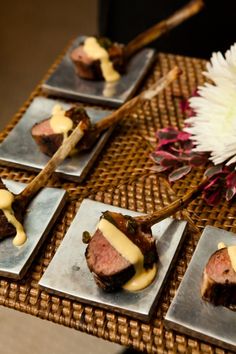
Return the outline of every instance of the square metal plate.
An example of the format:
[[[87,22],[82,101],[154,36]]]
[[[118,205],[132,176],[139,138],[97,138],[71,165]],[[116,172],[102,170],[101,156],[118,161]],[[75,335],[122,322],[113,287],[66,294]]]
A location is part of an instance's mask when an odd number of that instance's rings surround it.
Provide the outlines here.
[[[86,247],[82,242],[82,234],[85,229],[92,234],[96,229],[97,224],[102,212],[108,210],[120,212],[130,216],[140,215],[140,213],[135,212],[109,205],[85,199],[82,203],[79,210],[61,244],[58,250],[39,283],[42,288],[44,288],[50,292],[83,302],[95,305],[148,321],[154,310],[167,276],[173,263],[178,250],[184,237],[187,222],[174,220],[169,218],[155,225],[152,229],[154,237],[157,239],[157,249],[159,257],[158,272],[157,277],[151,285],[142,291],[132,292],[121,290],[114,293],[106,293],[102,290],[98,288],[87,266],[86,260],[84,255]]]
[[[0,241],[0,275],[6,277],[17,279],[21,279],[25,274],[34,258],[35,255],[44,241],[47,235],[65,204],[66,198],[66,191],[61,189],[53,188],[45,188],[40,191],[28,206],[24,220],[24,226],[27,236],[27,241],[20,247],[15,247],[12,243],[13,238],[9,237]],[[25,184],[18,182],[7,180],[3,180],[3,182],[9,190],[15,194],[19,194],[24,189]]]
[[[62,61],[46,82],[42,86],[43,90],[48,93],[59,96],[82,100],[86,102],[108,105],[112,107],[118,107],[121,105],[132,96],[152,63],[154,59],[155,53],[154,49],[146,48],[134,55],[127,64],[127,69],[125,74],[121,76],[120,80],[112,83],[107,83],[103,81],[96,81],[86,80],[79,78],[75,71],[74,65],[70,58],[70,54],[72,50],[81,44],[86,37],[84,36],[79,36],[73,43],[67,52]]]
[[[228,246],[236,244],[236,235],[232,233],[213,227],[207,226],[203,232],[188,268],[181,283],[174,299],[165,317],[165,323],[166,327],[200,339],[230,350],[236,351],[236,313],[222,306],[215,306],[208,302],[204,301],[201,297],[200,290],[202,274],[205,266],[211,255],[217,250],[217,246],[219,242],[223,242]]]
[[[31,136],[31,129],[34,124],[50,117],[53,106],[58,103],[63,106],[64,109],[69,109],[71,105],[59,100],[37,97],[33,101],[19,122],[0,145],[0,164],[9,166],[18,167],[28,170],[40,171],[48,161],[49,157],[40,152],[39,148]],[[111,134],[113,128],[111,128],[103,134],[93,148],[87,152],[82,152],[72,157],[67,158],[56,170],[57,174],[69,180],[81,182],[84,178]],[[101,110],[87,107],[86,110],[93,123],[98,121],[112,111],[108,110]]]

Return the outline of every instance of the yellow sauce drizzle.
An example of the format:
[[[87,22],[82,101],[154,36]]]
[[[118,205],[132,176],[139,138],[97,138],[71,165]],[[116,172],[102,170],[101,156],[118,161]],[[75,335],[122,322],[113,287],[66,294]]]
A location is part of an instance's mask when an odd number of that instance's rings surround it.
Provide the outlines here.
[[[0,189],[0,208],[3,212],[9,223],[11,223],[16,229],[16,234],[13,240],[13,245],[16,246],[20,246],[24,244],[27,238],[24,230],[22,224],[18,221],[14,215],[14,211],[12,209],[12,204],[14,200],[14,195],[10,192],[4,189]]]
[[[157,266],[155,263],[152,268],[147,270],[142,267],[138,272],[136,269],[136,272],[134,276],[122,287],[125,289],[131,291],[135,291],[140,290],[148,286],[152,282],[156,275],[157,271]]]
[[[236,273],[236,247],[235,245],[233,246],[229,246],[228,248],[228,252],[231,262],[233,268]]]
[[[232,246],[227,247],[227,249],[230,260],[232,267],[236,273],[236,245],[234,245]],[[222,242],[221,241],[218,245],[218,249],[221,249],[226,247],[226,245]]]
[[[219,242],[218,245],[218,250],[226,247],[227,246],[223,243],[225,242]]]
[[[111,223],[105,219],[101,219],[98,225],[98,229],[102,232],[104,236],[113,247],[127,260],[134,265],[135,269],[135,275],[122,287],[125,289],[131,291],[135,291],[140,290],[146,287],[151,283],[155,276],[157,271],[157,267],[155,264],[151,270],[146,270],[143,266],[144,257],[142,253],[138,247],[123,233]]]
[[[83,48],[86,54],[90,57],[95,60],[100,60],[102,74],[106,82],[112,82],[118,80],[120,77],[119,73],[114,69],[113,64],[109,59],[109,57],[108,53],[98,42],[95,37],[89,37],[85,39],[85,40]]]
[[[104,86],[103,93],[104,96],[107,97],[112,97],[116,94],[116,90],[117,84],[116,82],[106,82]]]
[[[68,136],[68,132],[73,128],[73,122],[70,118],[65,115],[65,111],[59,104],[55,105],[52,111],[52,115],[50,119],[50,124],[53,130],[56,134],[62,134],[64,135],[64,139]]]

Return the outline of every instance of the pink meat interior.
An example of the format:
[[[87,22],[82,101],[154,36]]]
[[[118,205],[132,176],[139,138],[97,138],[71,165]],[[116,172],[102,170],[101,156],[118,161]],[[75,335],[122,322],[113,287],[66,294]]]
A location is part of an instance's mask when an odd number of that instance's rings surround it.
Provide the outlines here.
[[[123,257],[118,253],[116,249],[111,246],[111,245],[103,235],[100,230],[96,230],[96,231],[89,244],[89,250],[88,255],[89,259],[89,263],[95,269],[97,274],[109,276],[114,274],[130,266],[130,263]]]
[[[217,251],[212,255],[207,264],[206,268],[206,272],[209,277],[217,283],[223,283],[221,284],[230,283],[236,283],[236,274],[232,267],[232,266],[228,252],[227,248],[224,248]]]
[[[35,125],[34,126],[32,129],[32,135],[35,136],[49,135],[54,134],[54,132],[50,124],[49,118]]]

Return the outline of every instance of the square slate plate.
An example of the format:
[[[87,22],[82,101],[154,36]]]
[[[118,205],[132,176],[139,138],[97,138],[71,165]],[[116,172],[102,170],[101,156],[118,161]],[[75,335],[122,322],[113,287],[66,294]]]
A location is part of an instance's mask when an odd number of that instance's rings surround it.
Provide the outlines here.
[[[210,256],[217,250],[217,246],[219,242],[224,242],[227,246],[236,244],[236,235],[232,233],[213,227],[207,225],[200,239],[188,268],[172,303],[165,318],[165,323],[166,327],[200,339],[230,350],[236,350],[236,313],[222,306],[215,306],[203,300],[200,293],[201,279],[204,268]]]
[[[148,321],[154,309],[159,297],[165,281],[185,233],[186,225],[186,221],[179,221],[169,218],[157,224],[152,228],[153,234],[157,239],[157,249],[159,257],[158,270],[157,277],[151,285],[142,291],[132,292],[121,290],[114,293],[106,293],[97,287],[95,283],[92,275],[88,269],[84,255],[86,247],[82,242],[82,234],[85,229],[92,234],[95,230],[102,212],[106,210],[115,211],[135,216],[141,214],[135,212],[109,205],[85,199],[82,203],[79,210],[53,259],[47,269],[40,281],[39,285],[50,292],[83,302],[102,307]]]
[[[50,117],[53,106],[58,103],[62,105],[66,109],[70,108],[72,105],[57,100],[40,97],[36,97],[33,101],[19,122],[0,145],[0,164],[9,166],[18,167],[28,170],[33,170],[38,171],[42,169],[50,158],[40,152],[39,148],[31,136],[31,129],[34,124],[47,118]],[[67,159],[57,168],[56,173],[69,180],[81,182],[84,178],[111,134],[113,128],[111,128],[101,136],[94,148],[87,152],[83,152]],[[87,107],[86,110],[93,123],[98,121],[112,111],[108,110],[101,110]]]
[[[17,279],[21,279],[25,274],[29,267],[35,255],[39,249],[62,209],[66,200],[66,191],[61,189],[53,188],[42,189],[28,206],[24,220],[24,226],[27,236],[27,241],[20,247],[13,246],[12,242],[13,238],[9,237],[0,241],[0,275],[6,277]],[[24,188],[26,184],[8,180],[3,180],[3,182],[12,193],[19,194]]]
[[[73,43],[67,52],[62,61],[46,82],[42,86],[43,90],[48,93],[59,96],[82,100],[86,102],[108,105],[112,107],[118,107],[121,105],[132,96],[152,63],[154,59],[155,51],[147,48],[140,51],[131,58],[127,64],[127,69],[125,74],[121,76],[120,80],[112,83],[107,83],[103,81],[96,81],[86,80],[79,78],[75,71],[74,65],[70,58],[70,54],[72,50],[81,44],[86,37],[84,36],[79,36]]]

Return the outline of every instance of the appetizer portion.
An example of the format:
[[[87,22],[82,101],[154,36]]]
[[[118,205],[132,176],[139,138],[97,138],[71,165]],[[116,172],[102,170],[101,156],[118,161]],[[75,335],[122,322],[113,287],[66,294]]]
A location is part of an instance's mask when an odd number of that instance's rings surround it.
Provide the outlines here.
[[[0,179],[0,239],[14,236],[13,243],[14,246],[21,246],[27,241],[27,237],[22,224],[27,207],[30,202],[37,193],[46,183],[59,164],[61,164],[68,155],[74,148],[77,143],[83,136],[88,127],[87,122],[81,121],[80,122],[70,135],[63,143],[57,151],[45,166],[43,170],[32,180],[20,194],[16,195],[7,190],[7,189]]]
[[[41,152],[51,157],[78,123],[81,122],[87,127],[82,140],[77,145],[73,153],[78,152],[92,148],[97,141],[103,131],[116,124],[120,120],[129,112],[135,108],[141,102],[145,100],[150,100],[164,89],[180,75],[180,70],[176,67],[175,67],[159,80],[147,90],[142,92],[141,94],[128,101],[118,109],[99,121],[95,124],[92,124],[85,110],[82,106],[74,106],[70,109],[66,111],[60,106],[56,105],[53,109],[51,117],[40,122],[34,125],[31,130],[31,135],[40,148]]]
[[[72,61],[73,61],[77,73],[81,78],[91,80],[104,80],[110,82],[117,81],[120,77],[120,73],[123,73],[125,68],[124,45],[116,43],[114,43],[110,40],[106,38],[87,37],[81,45],[73,50],[70,55]]]
[[[14,202],[15,200],[15,195],[9,191],[8,191],[6,187],[0,178],[0,239],[3,239],[7,237],[14,237],[13,242],[14,246],[19,246],[23,244],[26,240],[26,235],[24,229],[22,225],[23,217],[23,212],[22,208],[16,206]]]
[[[79,123],[82,122],[87,126],[87,130],[91,129],[90,119],[87,114],[85,109],[81,106],[77,105],[67,110],[65,110],[58,104],[53,108],[51,117],[40,122],[35,124],[32,128],[31,133],[32,136],[39,148],[41,152],[51,157],[58,149],[62,145],[63,141],[67,138]],[[89,139],[85,139],[87,144],[80,144],[82,149],[89,148]]]
[[[76,48],[70,53],[70,57],[75,66],[75,70],[79,77],[90,80],[104,80],[107,82],[113,82],[119,80],[120,76],[125,72],[125,68],[128,61],[135,53],[158,38],[162,35],[180,24],[200,11],[204,5],[203,0],[193,0],[166,19],[161,21],[137,36],[126,45],[115,43],[107,38],[90,37],[86,38],[84,42]]]
[[[203,274],[201,288],[201,294],[203,299],[212,303],[215,305],[222,305],[227,307],[236,306],[236,246],[231,246],[227,247],[221,243],[218,250],[211,255],[205,267]]]
[[[86,259],[89,270],[93,273],[94,278],[98,286],[107,291],[113,291],[122,288],[131,291],[141,290],[151,284],[156,275],[158,268],[157,264],[158,260],[156,245],[156,241],[152,235],[151,227],[162,220],[172,215],[190,203],[195,197],[201,193],[206,183],[206,178],[202,182],[183,196],[167,206],[149,215],[145,215],[132,217],[109,211],[104,212],[101,217],[93,237],[85,230],[83,234],[83,242],[88,244],[85,254]]]
[[[88,241],[88,245],[86,249],[86,259],[89,270],[93,273],[95,280],[99,287],[106,291],[113,291],[122,287],[127,290],[134,291],[142,289],[148,286],[155,277],[157,270],[157,261],[158,259],[155,240],[152,236],[151,228],[141,224],[137,223],[135,219],[129,216],[118,213],[106,211],[103,214],[98,224],[97,229],[92,237]]]

